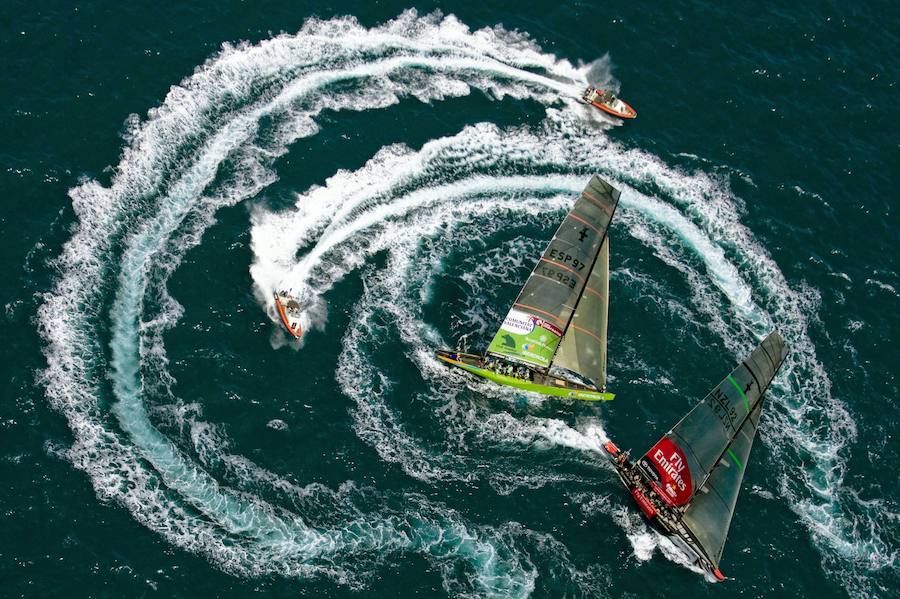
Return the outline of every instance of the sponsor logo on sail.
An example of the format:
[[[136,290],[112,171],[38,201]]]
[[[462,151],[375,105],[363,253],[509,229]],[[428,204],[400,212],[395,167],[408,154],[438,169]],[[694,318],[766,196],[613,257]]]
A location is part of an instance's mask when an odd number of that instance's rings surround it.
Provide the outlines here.
[[[551,323],[544,320],[535,318],[535,325],[548,331],[549,331],[558,337],[562,337],[562,330],[557,327]]]
[[[559,328],[530,313],[512,309],[504,320],[500,330],[489,347],[489,351],[500,353],[508,356],[520,358],[541,366],[548,366],[562,336]]]
[[[532,316],[526,313],[515,310],[510,310],[503,323],[501,328],[512,333],[520,335],[528,335],[533,331],[536,325],[535,323],[536,319]]]
[[[508,314],[505,319],[501,328],[506,331],[520,335],[528,335],[538,328],[548,331],[558,337],[562,337],[562,331],[556,326],[543,319],[521,311],[513,309]]]
[[[644,469],[653,471],[657,480],[657,487],[667,501],[675,505],[682,505],[690,500],[692,493],[691,475],[684,452],[673,442],[665,436],[641,459],[643,463],[652,467]]]
[[[579,239],[581,242],[585,242],[584,241],[587,236],[587,227],[583,227],[579,233]]]

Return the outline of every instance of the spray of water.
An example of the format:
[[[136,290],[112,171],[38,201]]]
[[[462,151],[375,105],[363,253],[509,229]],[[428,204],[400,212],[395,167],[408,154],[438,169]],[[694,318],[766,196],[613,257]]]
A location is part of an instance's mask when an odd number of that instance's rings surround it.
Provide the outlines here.
[[[856,501],[844,482],[844,448],[855,439],[854,422],[831,388],[806,329],[816,298],[793,289],[740,220],[739,203],[720,179],[671,169],[647,152],[595,141],[608,121],[573,100],[589,80],[614,86],[607,58],[580,68],[543,51],[525,36],[494,27],[473,32],[452,16],[420,16],[410,11],[379,27],[364,28],[351,18],[308,21],[296,35],[280,35],[256,45],[226,45],[144,118],[130,118],[124,151],[109,187],[89,180],[70,192],[78,223],[56,262],[60,274],[38,314],[48,365],[43,375],[49,400],[67,419],[75,440],[66,456],[89,476],[100,499],[118,502],[148,529],[238,575],[325,576],[357,588],[379,561],[399,552],[418,552],[436,566],[449,593],[522,596],[533,591],[538,571],[530,556],[541,553],[577,587],[595,588],[605,572],[576,570],[560,542],[512,523],[506,529],[484,525],[414,493],[379,498],[377,507],[363,510],[356,485],[299,487],[227,450],[228,440],[200,419],[199,407],[185,402],[197,460],[164,434],[147,409],[148,401],[172,396],[162,331],[177,324],[183,310],[166,289],[166,282],[221,209],[253,197],[278,178],[273,163],[294,140],[322,133],[317,119],[323,109],[339,112],[382,109],[410,96],[429,103],[478,91],[491,98],[525,98],[546,105],[546,119],[535,127],[505,130],[483,123],[415,149],[387,145],[357,172],[338,171],[325,184],[299,195],[294,209],[276,213],[257,206],[252,215],[253,279],[260,305],[273,316],[270,290],[286,284],[302,291],[313,324],[329,327],[322,316],[330,287],[381,251],[389,255],[384,270],[372,273],[343,337],[337,381],[354,403],[353,428],[382,457],[424,483],[484,479],[499,493],[578,479],[579,475],[549,471],[522,458],[508,468],[478,468],[493,451],[527,455],[522,449],[568,451],[587,461],[606,434],[594,416],[570,424],[527,411],[516,416],[466,401],[467,384],[438,370],[429,349],[445,341],[422,313],[445,254],[481,233],[558,217],[589,174],[599,171],[625,190],[621,222],[629,233],[686,278],[693,296],[690,309],[674,300],[667,306],[715,332],[735,355],[774,325],[782,330],[794,351],[773,392],[771,430],[764,440],[781,459],[783,493],[823,553],[826,568],[863,588],[865,572],[894,562],[877,524],[879,505],[855,509]],[[372,358],[393,335],[425,383],[418,395],[445,431],[443,447],[428,446],[408,425],[391,395],[392,373]],[[208,463],[224,464],[232,480],[263,483],[292,498],[293,509],[282,508],[209,474]],[[624,515],[620,517],[640,559],[647,559],[660,542]],[[488,302],[472,304],[466,322],[487,331],[502,309]],[[501,275],[482,262],[464,280],[476,298]],[[514,260],[508,268],[527,270],[534,240],[519,238],[502,247]],[[395,325],[388,332],[370,314],[387,313]],[[504,392],[482,385],[477,391],[507,402]]]

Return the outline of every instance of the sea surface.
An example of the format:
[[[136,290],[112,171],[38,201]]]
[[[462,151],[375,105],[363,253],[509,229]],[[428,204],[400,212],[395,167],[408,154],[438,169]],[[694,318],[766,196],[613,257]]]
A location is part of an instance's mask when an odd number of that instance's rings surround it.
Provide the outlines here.
[[[0,597],[897,597],[900,580],[898,349],[900,118],[900,12],[894,2],[541,2],[346,2],[327,6],[294,2],[5,2],[0,10],[0,256],[0,380]],[[573,199],[595,172],[623,191],[611,232],[610,389],[618,398],[604,405],[542,398],[477,382],[442,367],[432,355],[439,346],[483,350]],[[642,521],[600,451],[605,439],[642,453],[773,329],[781,331],[791,351],[768,396],[720,568],[730,580],[715,585]],[[616,90],[639,114],[624,125],[576,102],[587,83]],[[298,344],[276,322],[271,291],[289,287],[304,298],[307,332]]]

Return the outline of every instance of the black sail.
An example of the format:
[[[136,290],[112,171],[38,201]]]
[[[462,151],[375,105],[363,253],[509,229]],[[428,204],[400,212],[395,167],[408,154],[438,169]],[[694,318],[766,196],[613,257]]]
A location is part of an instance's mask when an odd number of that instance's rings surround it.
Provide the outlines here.
[[[787,348],[778,332],[773,332],[732,372],[640,459],[640,467],[648,474],[657,494],[673,506],[685,506],[682,521],[689,532],[689,541],[717,567],[730,525],[745,469],[762,410],[764,394],[785,358]]]
[[[717,567],[723,551],[750,451],[758,425],[764,401],[759,401],[740,429],[737,436],[724,455],[715,466],[705,485],[700,488],[684,513],[682,521],[703,549],[713,565]]]

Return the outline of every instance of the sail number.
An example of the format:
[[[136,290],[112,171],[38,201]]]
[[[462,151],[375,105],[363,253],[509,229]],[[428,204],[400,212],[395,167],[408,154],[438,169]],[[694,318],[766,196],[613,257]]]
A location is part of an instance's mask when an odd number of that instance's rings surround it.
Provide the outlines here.
[[[720,388],[717,388],[706,397],[706,402],[709,407],[721,421],[724,427],[735,432],[735,422],[737,418],[737,414],[735,408],[729,405],[729,399]]]
[[[581,261],[564,251],[554,248],[550,248],[549,258],[565,265],[569,265],[580,272],[585,268],[585,263]]]
[[[560,283],[567,286],[573,290],[576,286],[576,281],[574,277],[570,276],[564,272],[558,270],[547,265],[543,262],[541,262],[539,267],[540,273],[544,277],[556,280]]]

